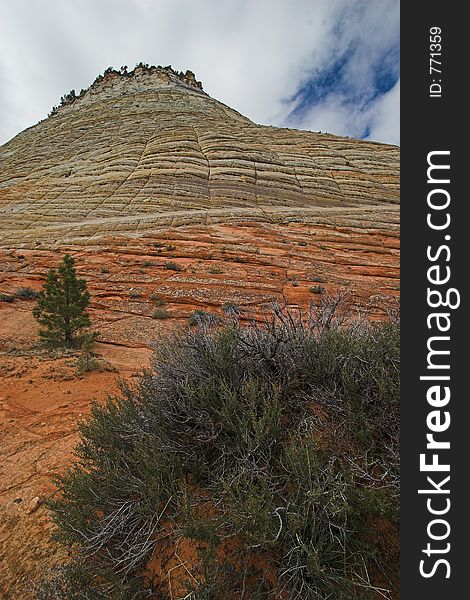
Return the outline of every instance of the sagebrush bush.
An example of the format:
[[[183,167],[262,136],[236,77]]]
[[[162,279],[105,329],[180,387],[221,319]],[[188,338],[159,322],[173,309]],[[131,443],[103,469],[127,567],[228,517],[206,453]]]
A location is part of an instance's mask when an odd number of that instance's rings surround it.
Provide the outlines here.
[[[102,405],[94,404],[90,419],[80,425],[82,440],[77,452],[79,460],[58,482],[61,497],[50,503],[61,540],[73,548],[88,569],[83,596],[100,573],[114,573],[117,583],[108,575],[110,590],[135,582],[158,543],[158,536],[192,539],[199,558],[186,579],[187,598],[283,598],[299,600],[344,600],[377,598],[373,578],[380,572],[380,584],[397,574],[397,548],[390,546],[385,553],[370,529],[375,522],[397,531],[399,388],[399,339],[397,322],[372,323],[345,320],[338,298],[325,298],[306,315],[275,307],[267,321],[243,326],[233,313],[224,325],[201,319],[185,333],[158,341],[152,365],[134,388],[122,386],[122,394]],[[164,573],[159,598],[170,598]],[[42,598],[67,598],[61,594]]]
[[[149,597],[146,591],[142,589],[142,585],[139,580],[129,577],[120,577],[108,569],[98,575],[90,572],[86,564],[82,561],[73,561],[62,567],[52,570],[49,579],[35,589],[37,600],[54,600],[58,599],[77,600],[142,600]]]
[[[236,302],[232,301],[227,301],[229,302],[225,302],[222,306],[222,309],[224,313],[229,314],[234,313],[239,315],[241,312],[241,308]]]
[[[217,321],[217,316],[213,313],[200,309],[195,309],[197,310],[192,311],[189,316],[188,321],[189,325],[194,326],[211,325],[215,325]]]

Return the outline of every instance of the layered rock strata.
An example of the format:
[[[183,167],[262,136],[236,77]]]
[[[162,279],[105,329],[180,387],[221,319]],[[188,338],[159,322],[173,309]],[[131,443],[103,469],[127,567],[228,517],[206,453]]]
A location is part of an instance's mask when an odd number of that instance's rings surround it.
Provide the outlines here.
[[[150,361],[150,343],[173,326],[186,326],[194,309],[222,315],[226,306],[238,306],[245,315],[258,319],[273,300],[303,307],[342,290],[351,307],[379,319],[399,292],[399,153],[397,147],[304,131],[260,126],[207,95],[190,72],[178,74],[170,68],[149,68],[144,65],[129,73],[110,70],[80,95],[68,94],[51,117],[24,131],[0,148],[0,299],[0,405],[2,442],[0,448],[2,468],[0,491],[0,597],[32,599],[31,584],[51,565],[63,559],[63,551],[50,540],[51,523],[43,501],[53,493],[51,478],[73,459],[77,420],[88,412],[92,397],[102,400],[116,389],[116,375],[131,377]],[[37,327],[31,313],[34,302],[14,296],[19,288],[40,289],[49,268],[57,265],[66,251],[75,257],[79,274],[87,280],[92,297],[90,313],[99,336],[95,350],[112,370],[77,374],[76,356],[48,356],[37,349]]]
[[[72,242],[88,243],[105,234],[137,236],[161,226],[247,220],[311,222],[320,219],[334,219],[339,210],[342,219],[356,221],[371,212],[396,211],[398,203],[398,149],[393,146],[310,132],[257,125],[166,69],[149,70],[141,68],[126,76],[111,71],[72,103],[62,106],[55,115],[28,129],[0,148],[0,244],[10,246]]]

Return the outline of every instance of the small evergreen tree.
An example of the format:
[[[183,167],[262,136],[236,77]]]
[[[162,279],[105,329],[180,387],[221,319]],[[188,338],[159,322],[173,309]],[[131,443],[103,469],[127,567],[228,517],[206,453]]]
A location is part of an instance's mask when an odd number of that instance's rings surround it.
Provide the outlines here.
[[[74,259],[66,253],[58,270],[51,268],[32,314],[42,327],[38,333],[47,346],[63,346],[71,347],[79,344],[81,337],[76,333],[92,324],[86,309],[91,299],[84,279],[78,279],[74,266]]]

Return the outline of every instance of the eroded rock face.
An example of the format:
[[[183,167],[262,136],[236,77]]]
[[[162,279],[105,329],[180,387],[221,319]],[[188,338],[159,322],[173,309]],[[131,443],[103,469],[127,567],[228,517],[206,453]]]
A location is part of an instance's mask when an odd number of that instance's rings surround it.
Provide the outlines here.
[[[260,126],[204,93],[192,73],[181,75],[169,69],[137,68],[131,76],[111,72],[49,118],[15,137],[0,149],[0,293],[12,294],[22,286],[39,290],[50,267],[57,266],[66,251],[75,256],[78,273],[87,280],[92,297],[90,312],[95,328],[100,332],[96,349],[123,377],[130,377],[150,360],[150,342],[173,326],[186,326],[192,310],[201,309],[221,315],[225,304],[234,303],[256,319],[272,300],[305,307],[326,293],[347,292],[350,304],[376,317],[382,316],[388,301],[399,294],[399,266],[398,151],[396,147],[316,133]],[[17,299],[0,303],[0,369],[2,422],[0,508],[1,593],[7,598],[30,598],[30,582],[40,576],[47,567],[63,558],[63,551],[49,539],[51,524],[43,501],[54,491],[50,478],[70,462],[77,439],[76,421],[88,412],[92,396],[100,400],[116,390],[116,372],[76,374],[75,357],[49,358],[34,351],[38,331],[31,313],[34,302]]]
[[[12,246],[37,243],[90,242],[105,233],[137,235],[164,225],[252,220],[297,220],[309,222],[319,214],[327,216],[331,209],[355,207],[396,208],[398,203],[398,149],[392,146],[309,132],[255,125],[249,120],[163,68],[154,72],[142,70],[131,77],[111,73],[71,104],[61,107],[57,114],[18,135],[0,149],[0,212],[2,220],[1,244]]]

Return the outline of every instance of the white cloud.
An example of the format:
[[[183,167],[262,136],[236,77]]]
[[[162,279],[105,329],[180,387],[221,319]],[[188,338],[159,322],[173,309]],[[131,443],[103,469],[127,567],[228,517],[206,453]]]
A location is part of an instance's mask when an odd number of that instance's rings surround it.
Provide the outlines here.
[[[178,70],[192,69],[208,93],[258,122],[284,125],[295,104],[285,100],[293,97],[301,84],[322,71],[348,48],[355,48],[357,59],[350,64],[348,78],[362,81],[365,89],[370,83],[371,57],[380,53],[395,35],[398,0],[238,0],[62,0],[0,0],[0,143],[43,118],[67,91],[88,86],[106,67],[126,64],[130,67],[141,60],[151,64],[171,65]],[[315,129],[328,130],[336,120],[342,126],[336,133],[356,135],[354,127],[361,114],[352,119],[347,117],[340,95],[331,94],[331,103],[324,102],[315,118],[303,119]],[[382,112],[377,108],[375,133],[389,135],[394,126],[391,118],[387,129],[385,113],[396,114],[397,95],[390,97]],[[301,127],[300,120],[289,124]],[[317,125],[321,114],[325,121]]]
[[[371,127],[368,139],[375,140],[382,140],[392,144],[400,144],[400,134],[398,125],[400,117],[400,81],[398,81],[392,89],[381,97],[374,105],[370,111]]]
[[[329,52],[330,62],[323,70],[314,68],[300,88],[301,92],[294,100],[286,104],[286,111],[280,120],[296,127],[358,137],[363,137],[391,143],[399,143],[399,87],[396,83],[399,69],[398,54],[398,40],[399,6],[393,2],[378,0],[372,3],[365,0],[343,5],[333,29],[334,35],[327,37],[331,47]]]
[[[331,94],[322,102],[313,106],[297,123],[297,127],[303,129],[333,133],[340,135],[356,137],[363,137],[363,131],[369,131],[365,139],[399,145],[400,141],[399,121],[400,117],[400,81],[398,81],[391,90],[377,97],[366,108],[349,103],[343,95]]]
[[[298,128],[332,133],[346,136],[359,137],[366,127],[367,117],[362,111],[349,104],[342,95],[332,93],[323,101],[310,108],[308,112],[297,122]]]

